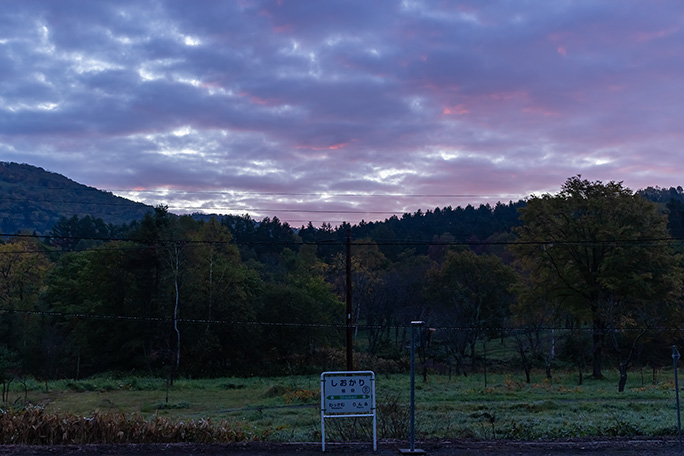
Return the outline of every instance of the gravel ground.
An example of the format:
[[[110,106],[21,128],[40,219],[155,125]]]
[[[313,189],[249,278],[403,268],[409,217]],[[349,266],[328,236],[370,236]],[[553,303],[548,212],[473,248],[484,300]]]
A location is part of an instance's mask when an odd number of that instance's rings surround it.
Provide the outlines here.
[[[399,448],[408,448],[408,442],[390,442],[384,441],[378,443],[378,452],[372,452],[372,444],[365,443],[351,444],[326,444],[326,452],[322,453],[320,443],[285,443],[259,442],[244,444],[199,445],[193,444],[108,445],[20,446],[6,445],[0,447],[0,456],[9,455],[44,456],[50,455],[61,456],[73,455],[84,456],[107,455],[136,456],[191,456],[195,455],[212,456],[253,456],[286,455],[310,456],[323,454],[364,456],[377,455],[382,456],[399,454]],[[531,456],[554,455],[572,456],[581,455],[659,456],[680,455],[677,439],[616,439],[594,440],[579,440],[532,442],[493,441],[486,442],[464,441],[439,441],[417,442],[415,448],[424,450],[426,454],[439,456],[454,455],[527,455]]]

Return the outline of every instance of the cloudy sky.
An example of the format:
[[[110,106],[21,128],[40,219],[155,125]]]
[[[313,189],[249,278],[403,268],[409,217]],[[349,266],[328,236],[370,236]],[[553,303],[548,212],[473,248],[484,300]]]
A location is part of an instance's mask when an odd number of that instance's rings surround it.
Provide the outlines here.
[[[376,220],[409,211],[514,200],[543,192],[556,192],[567,178],[579,174],[591,180],[622,181],[630,188],[684,186],[684,3],[678,0],[472,0],[468,1],[408,0],[140,1],[0,0],[0,160],[37,165],[85,184],[149,204],[167,204],[172,212],[247,213],[258,219],[274,215],[292,224]]]

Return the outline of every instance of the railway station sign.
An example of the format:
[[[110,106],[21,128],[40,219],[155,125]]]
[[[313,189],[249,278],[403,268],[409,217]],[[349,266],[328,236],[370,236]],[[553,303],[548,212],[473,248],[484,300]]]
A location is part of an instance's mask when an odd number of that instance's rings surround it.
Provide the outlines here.
[[[373,418],[373,443],[374,451],[377,447],[376,428],[375,385],[375,374],[371,371],[343,371],[339,372],[322,372],[321,377],[321,410],[322,444],[323,451],[325,451],[325,418],[362,417],[368,416]]]
[[[322,407],[325,411],[325,415],[363,414],[372,414],[375,408],[374,393],[375,378],[373,372],[365,371],[357,372],[324,372],[321,377]]]

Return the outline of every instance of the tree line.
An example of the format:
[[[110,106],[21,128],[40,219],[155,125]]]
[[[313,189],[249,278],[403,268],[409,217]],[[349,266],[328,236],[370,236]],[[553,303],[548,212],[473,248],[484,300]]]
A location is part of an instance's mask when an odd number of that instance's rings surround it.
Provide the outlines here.
[[[174,216],[163,205],[131,224],[111,225],[91,217],[62,218],[45,238],[25,233],[7,237],[0,247],[0,384],[25,374],[40,378],[79,377],[110,371],[175,376],[263,375],[310,372],[344,367],[345,237],[351,232],[354,342],[359,361],[383,370],[405,369],[410,320],[425,320],[427,327],[419,355],[426,376],[429,368],[462,375],[487,366],[487,352],[506,339],[529,383],[531,368],[542,365],[550,378],[556,365],[575,366],[580,383],[585,372],[600,379],[607,364],[620,372],[619,390],[624,389],[628,371],[637,363],[658,367],[666,363],[671,345],[679,342],[683,301],[682,225],[682,190],[650,189],[651,197],[614,182],[589,181],[577,176],[567,180],[558,195],[544,195],[516,203],[448,208],[389,218],[383,222],[293,228],[273,217],[257,222],[246,216],[200,217]],[[671,194],[657,202],[653,195]]]

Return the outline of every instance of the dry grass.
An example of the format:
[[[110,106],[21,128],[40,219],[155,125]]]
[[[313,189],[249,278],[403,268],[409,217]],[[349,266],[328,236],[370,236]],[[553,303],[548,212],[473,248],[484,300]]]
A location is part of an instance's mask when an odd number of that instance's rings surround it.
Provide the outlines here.
[[[164,417],[156,416],[151,419],[145,419],[138,415],[96,413],[88,417],[82,417],[67,413],[63,414],[49,414],[39,407],[29,407],[21,410],[0,411],[0,444],[20,444],[43,445],[108,443],[169,443],[182,442],[205,443],[225,443],[252,440],[254,436],[240,429],[236,429],[224,421],[215,423],[208,419],[181,421],[172,421]]]

